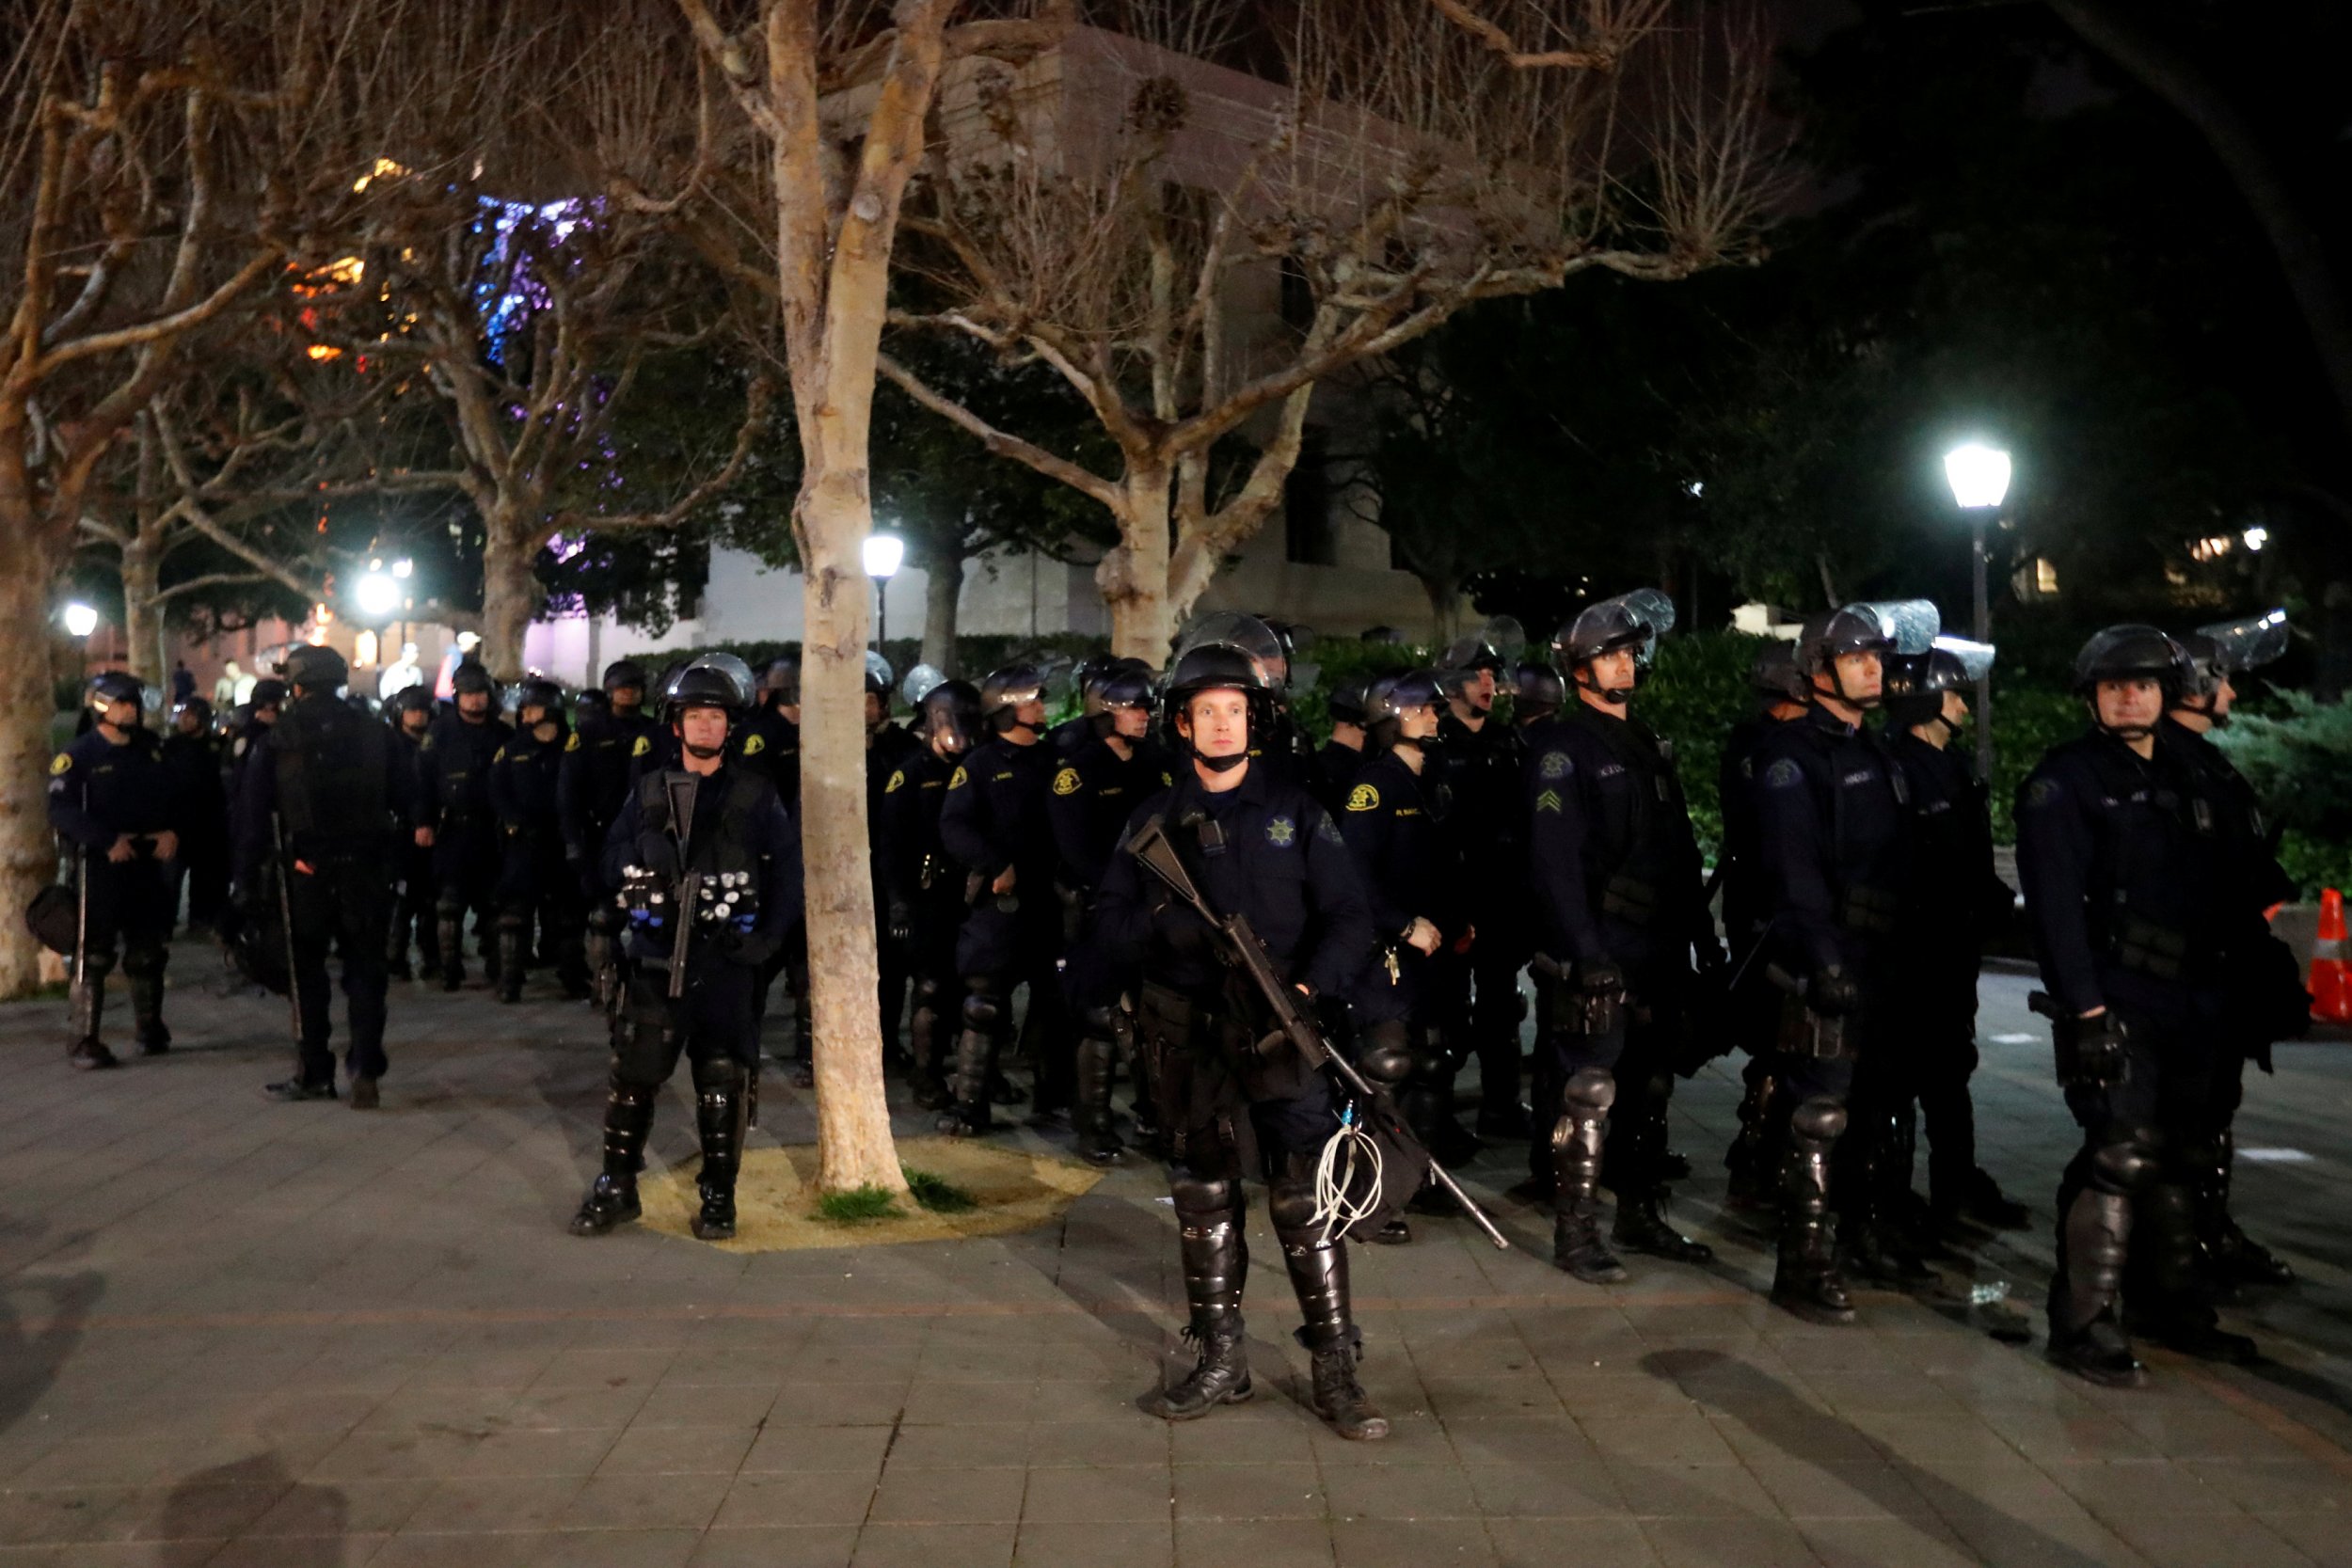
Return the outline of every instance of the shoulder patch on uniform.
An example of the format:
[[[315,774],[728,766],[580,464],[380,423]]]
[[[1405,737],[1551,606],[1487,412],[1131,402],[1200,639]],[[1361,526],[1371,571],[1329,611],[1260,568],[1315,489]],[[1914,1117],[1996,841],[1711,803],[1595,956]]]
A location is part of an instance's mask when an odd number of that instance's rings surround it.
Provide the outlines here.
[[[1369,784],[1358,784],[1351,791],[1346,803],[1346,809],[1351,812],[1362,812],[1376,809],[1380,801],[1378,791]]]
[[[958,766],[949,779],[947,787],[951,790],[961,788],[967,784],[969,776],[967,767]]]
[[[1763,783],[1766,787],[1784,788],[1795,786],[1803,781],[1803,770],[1797,762],[1789,758],[1783,758],[1773,761],[1765,772]]]
[[[2041,808],[2048,805],[2062,796],[2062,788],[2055,779],[2043,776],[2030,780],[2026,789],[2023,804],[2026,809]]]
[[[759,754],[765,751],[766,745],[764,737],[758,734],[754,733],[747,736],[742,745],[741,755],[748,756]]]
[[[72,758],[69,752],[59,752],[53,758],[49,771],[53,776],[64,774],[72,767]]]
[[[494,753],[492,760],[495,763],[504,762],[506,755],[506,748],[502,744]]]
[[[1165,769],[1159,774],[1164,787],[1173,788],[1174,780],[1172,772]]]
[[[651,737],[647,736],[639,736],[636,740],[632,749],[631,756],[642,756],[650,754],[652,748]]]
[[[1265,834],[1268,843],[1278,847],[1287,847],[1294,842],[1295,835],[1295,824],[1288,816],[1276,816],[1266,824]]]
[[[1537,812],[1560,813],[1563,808],[1562,796],[1555,790],[1546,789],[1537,796],[1533,808]]]
[[[1571,771],[1571,761],[1565,752],[1552,751],[1544,754],[1539,764],[1539,776],[1548,781],[1555,781],[1565,777]]]
[[[579,732],[574,731],[567,737],[564,750],[567,752],[577,752],[581,749],[582,742]]]
[[[1072,767],[1063,767],[1057,772],[1052,784],[1053,793],[1058,796],[1068,796],[1075,793],[1083,786],[1078,770]]]
[[[883,788],[885,794],[897,791],[904,785],[906,777],[904,769],[893,770]]]

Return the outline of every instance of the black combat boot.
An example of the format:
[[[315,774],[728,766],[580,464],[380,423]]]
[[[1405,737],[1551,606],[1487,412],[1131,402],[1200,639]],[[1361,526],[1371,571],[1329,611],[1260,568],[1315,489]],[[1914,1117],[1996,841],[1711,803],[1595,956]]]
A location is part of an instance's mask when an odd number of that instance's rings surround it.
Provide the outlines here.
[[[910,1095],[916,1108],[936,1113],[947,1107],[951,1099],[942,1069],[943,1039],[939,1003],[942,989],[935,978],[927,977],[917,980],[908,1036]]]
[[[1665,1167],[1667,1126],[1662,1104],[1672,1086],[1653,1079],[1646,1085],[1645,1101],[1628,1121],[1612,1129],[1604,1163],[1614,1163],[1620,1174],[1612,1240],[1619,1249],[1694,1265],[1712,1260],[1712,1247],[1681,1235],[1664,1217],[1669,1202]]]
[[[446,991],[455,991],[463,985],[465,976],[463,934],[463,909],[453,911],[437,911],[435,922],[436,944],[439,956],[442,989]]]
[[[1852,1152],[1851,1163],[1838,1177],[1846,1201],[1839,1222],[1839,1247],[1846,1263],[1864,1279],[1899,1288],[1931,1283],[1937,1276],[1910,1248],[1902,1232],[1905,1200],[1910,1196],[1909,1162],[1903,1157],[1899,1118],[1883,1117],[1847,1134],[1844,1147]]]
[[[694,1062],[693,1073],[697,1094],[697,1131],[703,1155],[697,1182],[701,1204],[691,1228],[698,1240],[714,1241],[734,1238],[737,1221],[735,1192],[739,1169],[746,1124],[748,1082],[745,1069],[730,1057]]]
[[[502,1004],[520,1003],[526,970],[529,930],[528,919],[501,914],[495,928],[497,1000]]]
[[[639,1218],[641,1212],[636,1178],[643,1164],[643,1149],[652,1122],[658,1085],[625,1083],[616,1077],[611,1082],[604,1129],[603,1169],[583,1200],[569,1227],[576,1236],[604,1235],[622,1223]]]
[[[103,1019],[105,970],[91,962],[84,975],[73,986],[70,996],[69,1031],[73,1039],[69,1052],[70,1064],[80,1069],[103,1069],[119,1066],[117,1057],[99,1038]]]
[[[2226,1288],[2243,1285],[2283,1286],[2294,1283],[2296,1275],[2289,1263],[2246,1235],[2229,1212],[2234,1159],[2234,1132],[2225,1129],[2198,1151],[2202,1156],[2198,1196],[2199,1234],[2207,1268],[2217,1284]]]
[[[2138,1278],[2125,1296],[2125,1322],[2133,1333],[2196,1358],[2247,1366],[2261,1359],[2252,1338],[2220,1328],[2217,1315],[2200,1291],[2194,1199],[2185,1181],[2167,1179],[2142,1194],[2137,1209],[2139,1244],[2131,1249]]]
[[[1298,1172],[1306,1160],[1294,1157],[1291,1174],[1275,1181],[1269,1207],[1304,1322],[1295,1338],[1311,1355],[1311,1401],[1316,1411],[1342,1438],[1375,1441],[1389,1435],[1390,1424],[1366,1393],[1356,1373],[1361,1355],[1360,1334],[1352,1322],[1345,1241],[1337,1236],[1327,1237],[1314,1217],[1315,1200],[1312,1176]]]
[[[1816,1099],[1796,1106],[1788,1130],[1789,1145],[1784,1164],[1781,1235],[1772,1300],[1806,1321],[1831,1324],[1850,1323],[1855,1318],[1851,1301],[1837,1268],[1828,1218],[1831,1153],[1846,1123],[1846,1110],[1834,1101]]]
[[[1555,1174],[1554,1264],[1588,1283],[1623,1282],[1628,1274],[1601,1233],[1597,1187],[1611,1109],[1615,1096],[1614,1079],[1606,1069],[1587,1068],[1573,1074],[1564,1087],[1562,1116],[1553,1131],[1551,1144]]]
[[[954,1069],[950,1084],[953,1104],[941,1116],[937,1130],[952,1137],[976,1136],[990,1132],[993,1122],[991,1085],[994,1076],[998,1037],[1002,1022],[1002,1005],[984,975],[969,978],[962,1006],[965,1026],[957,1040]]]
[[[1111,1165],[1120,1162],[1125,1148],[1116,1132],[1112,1098],[1115,1046],[1110,1032],[1109,1008],[1091,1009],[1086,1019],[1086,1030],[1076,1043],[1073,1069],[1075,1098],[1071,1116],[1080,1155],[1094,1165]]]
[[[1180,1259],[1191,1317],[1184,1337],[1199,1346],[1196,1367],[1173,1387],[1158,1389],[1145,1399],[1146,1409],[1168,1420],[1194,1420],[1222,1404],[1245,1402],[1252,1394],[1241,1306],[1248,1257],[1242,1228],[1246,1212],[1237,1180],[1210,1181],[1181,1174],[1171,1178],[1171,1190],[1180,1227]]]
[[[157,954],[151,970],[145,967],[133,971],[126,962],[125,970],[135,1022],[135,1037],[143,1054],[163,1054],[168,1051],[172,1036],[162,1016],[165,988],[162,955]]]
[[[1745,1074],[1745,1090],[1737,1113],[1740,1131],[1726,1151],[1723,1162],[1729,1174],[1726,1206],[1734,1210],[1767,1211],[1778,1207],[1783,1160],[1779,1157],[1772,1121],[1780,1086],[1774,1076],[1751,1067]]]
[[[2058,1267],[2050,1287],[2048,1358],[2056,1365],[2104,1386],[2139,1386],[2145,1375],[2119,1322],[2120,1292],[2132,1226],[2132,1200],[2122,1192],[2087,1184],[2076,1190],[2060,1213]]]

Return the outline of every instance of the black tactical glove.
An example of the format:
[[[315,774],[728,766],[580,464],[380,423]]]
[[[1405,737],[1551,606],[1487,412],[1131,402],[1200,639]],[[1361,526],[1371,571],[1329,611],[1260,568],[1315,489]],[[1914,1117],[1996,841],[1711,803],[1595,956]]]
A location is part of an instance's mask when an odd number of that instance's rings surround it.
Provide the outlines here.
[[[892,942],[904,943],[911,940],[912,932],[911,912],[907,903],[894,899],[888,903],[885,919],[886,935]]]
[[[1812,1010],[1827,1018],[1843,1018],[1852,1013],[1860,1003],[1859,987],[1836,965],[1831,965],[1814,974],[1806,993],[1806,1001]]]
[[[1581,960],[1576,967],[1576,981],[1579,989],[1590,994],[1614,994],[1624,992],[1625,982],[1622,971],[1611,960],[1604,957]]]
[[[2093,1017],[2054,1021],[2053,1036],[2058,1079],[2062,1086],[2113,1087],[2125,1082],[2128,1076],[2127,1040],[2130,1033],[2123,1020],[2110,1008]]]

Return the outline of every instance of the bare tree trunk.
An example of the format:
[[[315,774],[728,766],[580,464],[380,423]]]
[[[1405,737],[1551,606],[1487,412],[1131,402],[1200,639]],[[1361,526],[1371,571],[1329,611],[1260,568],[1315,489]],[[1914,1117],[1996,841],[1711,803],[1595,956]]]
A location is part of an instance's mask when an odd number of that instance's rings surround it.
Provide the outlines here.
[[[956,646],[963,563],[961,560],[943,551],[926,560],[927,583],[921,659],[952,678],[960,673]]]
[[[121,546],[119,573],[124,604],[124,624],[132,673],[151,688],[160,687],[166,676],[162,631],[164,617],[160,597],[160,562],[152,542],[135,535]]]
[[[56,846],[45,810],[53,705],[48,599],[54,569],[38,543],[43,528],[37,518],[15,516],[0,519],[0,913],[12,928],[12,940],[0,942],[0,996],[24,996],[38,982],[38,947],[23,931],[21,913],[56,871]]]
[[[485,549],[481,657],[487,669],[501,682],[517,681],[524,673],[523,652],[526,630],[544,604],[545,594],[532,571],[536,546],[526,543],[525,531],[509,517],[495,515],[487,521]]]
[[[1121,484],[1121,505],[1117,516],[1121,541],[1099,563],[1095,576],[1110,613],[1112,652],[1117,657],[1140,658],[1156,668],[1166,665],[1175,630],[1169,595],[1171,470],[1168,466],[1138,463],[1131,459]]]

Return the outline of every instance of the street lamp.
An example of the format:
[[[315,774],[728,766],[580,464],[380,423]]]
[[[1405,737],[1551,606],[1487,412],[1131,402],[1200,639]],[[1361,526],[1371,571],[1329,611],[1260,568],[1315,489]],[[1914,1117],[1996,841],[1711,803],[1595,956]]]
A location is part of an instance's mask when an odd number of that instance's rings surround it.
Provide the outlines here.
[[[886,584],[899,568],[904,556],[904,541],[897,535],[884,533],[871,533],[863,541],[862,555],[865,572],[875,581],[877,593],[877,623],[876,650],[881,652],[886,633]]]
[[[77,639],[87,639],[94,633],[100,618],[94,608],[77,601],[67,604],[62,610],[62,623],[68,634]]]
[[[363,619],[375,622],[388,622],[401,606],[401,591],[396,579],[379,571],[371,571],[359,578],[354,588],[354,602]]]
[[[1968,515],[1972,529],[1974,640],[1980,643],[1990,642],[1986,537],[1987,524],[1997,519],[2011,479],[2011,461],[2008,451],[1972,442],[1947,452],[1944,467],[1957,505]],[[1990,785],[1993,762],[1992,695],[1989,670],[1977,681],[1978,763],[1980,774]]]

